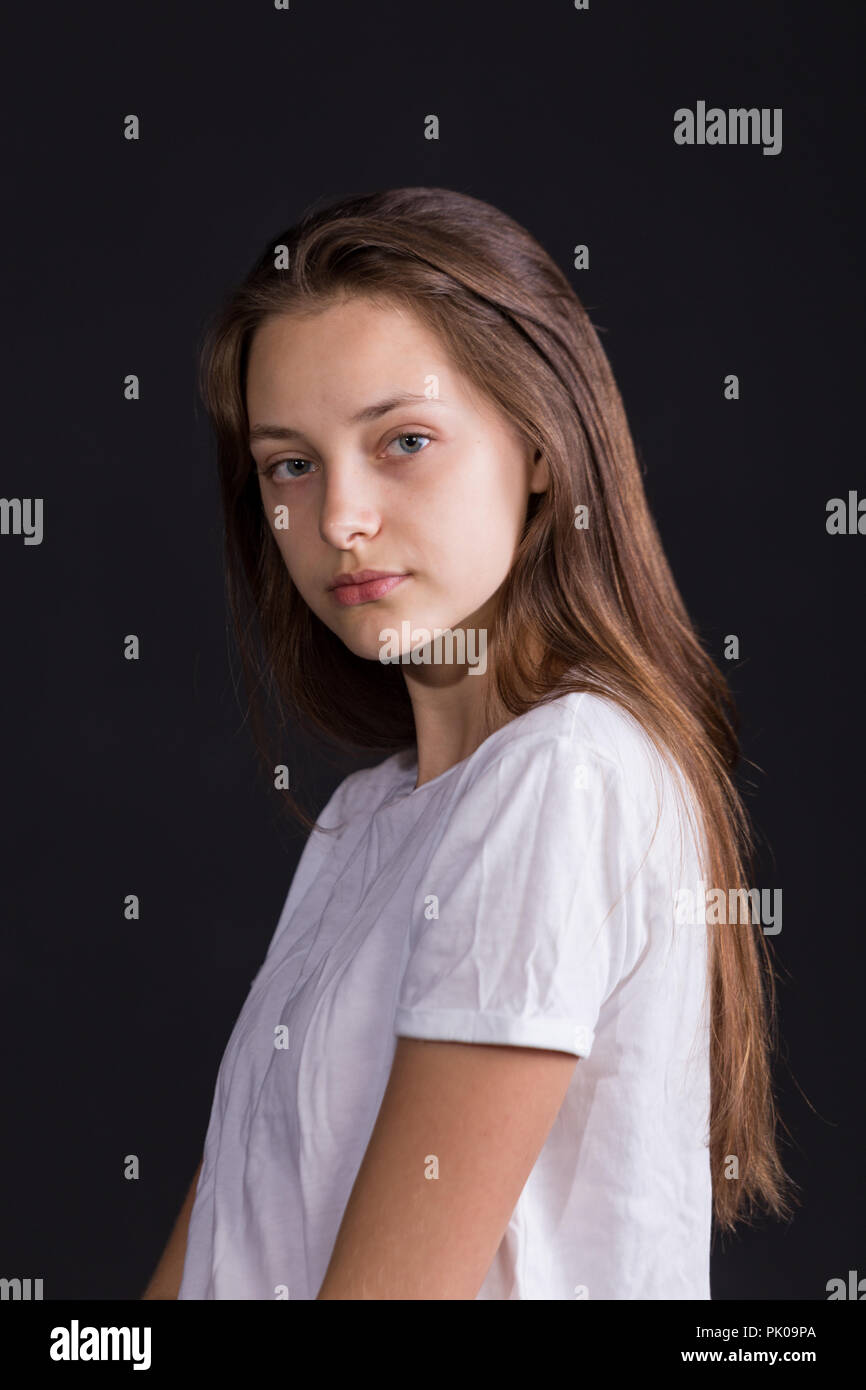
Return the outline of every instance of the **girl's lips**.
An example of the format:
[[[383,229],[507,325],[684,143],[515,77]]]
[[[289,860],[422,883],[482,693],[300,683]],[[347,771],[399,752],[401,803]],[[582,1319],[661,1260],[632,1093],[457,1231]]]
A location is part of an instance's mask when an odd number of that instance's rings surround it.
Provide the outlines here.
[[[409,576],[405,575],[392,575],[381,578],[370,580],[364,583],[351,585],[341,584],[330,591],[336,602],[344,606],[352,606],[373,600],[381,598]]]

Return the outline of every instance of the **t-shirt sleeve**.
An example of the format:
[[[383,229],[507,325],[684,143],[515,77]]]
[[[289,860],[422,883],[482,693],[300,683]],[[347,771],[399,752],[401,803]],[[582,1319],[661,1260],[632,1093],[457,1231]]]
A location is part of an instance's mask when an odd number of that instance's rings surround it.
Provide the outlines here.
[[[631,904],[628,891],[651,839],[645,807],[628,794],[621,766],[562,735],[518,741],[486,768],[458,798],[422,876],[414,908],[409,955],[397,1001],[395,1028],[397,1036],[546,1048],[586,1057],[591,1053],[599,1012],[606,997],[641,954],[645,926]]]

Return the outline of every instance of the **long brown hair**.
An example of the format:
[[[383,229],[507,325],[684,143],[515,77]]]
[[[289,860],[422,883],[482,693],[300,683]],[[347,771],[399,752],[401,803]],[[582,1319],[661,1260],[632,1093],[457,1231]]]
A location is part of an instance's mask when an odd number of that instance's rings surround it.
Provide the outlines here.
[[[412,708],[400,668],[356,656],[315,616],[293,586],[265,514],[249,447],[245,389],[249,341],[270,314],[315,312],[348,295],[407,308],[438,335],[453,363],[548,461],[551,484],[529,500],[525,528],[488,634],[488,651],[507,651],[508,661],[492,661],[491,691],[512,717],[567,691],[590,691],[613,700],[639,722],[663,756],[683,770],[703,820],[706,882],[726,892],[746,887],[755,841],[732,775],[739,758],[736,708],[724,678],[698,639],[673,579],[648,505],[620,393],[594,327],[565,275],[531,235],[503,212],[471,196],[440,188],[411,187],[351,197],[314,210],[273,239],[206,329],[199,386],[216,434],[224,516],[227,596],[239,645],[256,745],[271,778],[274,770],[265,705],[270,694],[279,723],[297,717],[340,746],[388,752],[415,746]],[[764,933],[751,922],[710,926],[708,989],[711,1003],[711,1108],[709,1141],[716,1224],[727,1231],[762,1207],[778,1217],[789,1215],[791,1182],[778,1156],[771,1060],[777,1042],[774,967]],[[309,829],[314,823],[288,792],[285,801]],[[575,507],[586,505],[591,524],[576,532]],[[740,1176],[730,1180],[724,1170],[736,1155]]]

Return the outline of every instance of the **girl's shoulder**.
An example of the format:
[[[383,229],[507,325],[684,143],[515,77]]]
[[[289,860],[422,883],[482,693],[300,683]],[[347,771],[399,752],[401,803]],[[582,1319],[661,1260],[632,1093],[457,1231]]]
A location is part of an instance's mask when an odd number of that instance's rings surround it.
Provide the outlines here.
[[[605,814],[640,835],[662,822],[679,835],[686,820],[694,835],[698,822],[694,801],[682,770],[670,751],[660,749],[637,718],[612,698],[589,692],[569,692],[541,703],[503,727],[480,747],[456,791],[470,797],[486,783],[501,797],[524,801],[530,811],[544,800],[555,799],[564,819],[576,821],[605,807]]]
[[[537,705],[502,728],[489,744],[492,757],[523,748],[528,756],[532,747],[555,741],[560,745],[564,755],[586,758],[589,762],[607,764],[613,773],[619,773],[628,783],[636,778],[642,785],[646,779],[657,781],[663,762],[659,750],[637,719],[614,699],[589,692],[568,692]]]
[[[516,794],[520,787],[531,799],[533,779],[545,779],[549,788],[551,765],[556,772],[555,781],[564,785],[563,769],[575,775],[575,787],[581,787],[581,769],[587,769],[586,788],[596,788],[647,808],[658,805],[659,795],[669,782],[671,770],[640,723],[613,699],[588,692],[566,692],[545,701],[509,721],[484,740],[471,755],[440,780],[442,795],[452,803],[495,780],[502,794]],[[327,830],[362,816],[366,821],[390,800],[410,797],[417,775],[416,749],[408,746],[372,766],[352,772],[340,782],[316,820]]]

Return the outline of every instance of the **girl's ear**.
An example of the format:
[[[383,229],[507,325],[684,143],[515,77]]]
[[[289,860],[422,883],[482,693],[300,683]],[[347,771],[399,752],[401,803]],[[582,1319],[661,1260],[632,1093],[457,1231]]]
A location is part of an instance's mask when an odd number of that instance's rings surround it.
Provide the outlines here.
[[[541,450],[536,449],[532,466],[530,484],[530,493],[541,493],[547,490],[550,481],[547,461],[543,456]]]

